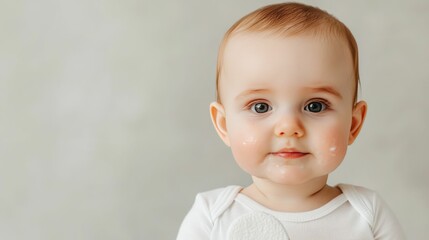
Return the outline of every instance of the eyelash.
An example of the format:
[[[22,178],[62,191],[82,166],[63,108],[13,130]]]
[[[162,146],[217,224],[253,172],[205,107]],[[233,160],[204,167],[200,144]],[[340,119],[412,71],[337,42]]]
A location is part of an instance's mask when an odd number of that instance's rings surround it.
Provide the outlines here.
[[[327,107],[322,111],[320,112],[323,112],[331,109],[331,103],[328,101],[324,99],[312,99],[310,100],[306,103],[304,107],[308,106],[311,103],[315,102],[319,102],[325,105]]]
[[[258,100],[254,100],[250,102],[247,104],[246,105],[244,108],[246,110],[251,110],[253,106],[259,103],[264,103],[268,105],[272,108],[272,107],[266,100],[260,99],[256,99]]]
[[[324,110],[320,112],[315,112],[318,113],[324,112],[331,109],[331,103],[328,101],[324,99],[310,99],[304,106],[304,108],[310,104],[311,103],[315,102],[319,102],[325,105],[325,109]],[[266,101],[261,99],[257,99],[257,100],[252,101],[247,104],[246,105],[244,108],[246,110],[252,110],[252,107],[257,104],[260,103],[264,103],[268,105],[272,108],[272,106]]]

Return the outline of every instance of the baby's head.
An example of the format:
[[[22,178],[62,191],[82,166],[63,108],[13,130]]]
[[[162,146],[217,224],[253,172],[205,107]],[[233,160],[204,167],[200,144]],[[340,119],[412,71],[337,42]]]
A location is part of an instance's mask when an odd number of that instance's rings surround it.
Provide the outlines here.
[[[325,177],[337,167],[344,158],[347,148],[356,138],[361,128],[366,112],[366,102],[356,102],[359,82],[357,45],[351,33],[345,25],[329,14],[317,8],[296,3],[282,3],[268,6],[257,10],[243,17],[228,30],[221,45],[218,57],[217,80],[217,101],[210,106],[213,123],[221,139],[231,148],[235,159],[240,167],[254,177],[278,183],[304,183],[321,177]]]
[[[234,36],[245,33],[257,33],[274,34],[287,37],[302,34],[312,34],[316,37],[342,41],[346,46],[350,52],[353,66],[355,89],[354,104],[357,99],[359,80],[358,47],[354,37],[348,28],[341,22],[333,16],[326,12],[318,8],[298,3],[281,3],[267,6],[259,9],[245,16],[235,23],[225,34],[221,43],[218,55],[216,78],[216,91],[217,101],[221,103],[221,98],[219,86],[222,74],[225,49],[230,39]]]

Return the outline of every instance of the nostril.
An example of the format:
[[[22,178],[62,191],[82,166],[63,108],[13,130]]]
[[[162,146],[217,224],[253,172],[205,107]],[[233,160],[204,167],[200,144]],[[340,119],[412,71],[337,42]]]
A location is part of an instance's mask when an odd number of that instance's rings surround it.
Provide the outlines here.
[[[284,132],[280,132],[279,135],[281,136],[285,134]]]

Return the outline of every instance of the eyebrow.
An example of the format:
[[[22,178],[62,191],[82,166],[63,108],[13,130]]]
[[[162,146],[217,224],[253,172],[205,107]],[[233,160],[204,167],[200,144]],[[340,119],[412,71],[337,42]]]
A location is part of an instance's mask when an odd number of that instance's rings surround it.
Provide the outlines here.
[[[242,92],[238,95],[237,95],[236,99],[240,99],[250,95],[258,94],[263,93],[272,92],[268,89],[249,89],[251,90],[247,90]]]
[[[325,92],[334,96],[340,99],[342,99],[342,95],[335,89],[329,86],[325,86],[321,87],[306,87],[305,89],[310,91],[313,92]],[[252,89],[241,92],[239,95],[237,95],[236,99],[240,99],[250,95],[259,94],[263,93],[272,92],[268,89]]]
[[[340,99],[342,99],[342,95],[335,89],[329,86],[326,86],[322,87],[317,87],[313,88],[311,87],[305,88],[313,92],[325,92],[335,96],[336,97]]]

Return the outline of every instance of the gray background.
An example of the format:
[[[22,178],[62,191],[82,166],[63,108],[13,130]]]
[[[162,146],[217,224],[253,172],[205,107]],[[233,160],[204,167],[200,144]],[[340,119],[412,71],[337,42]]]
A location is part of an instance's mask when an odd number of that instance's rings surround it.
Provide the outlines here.
[[[91,0],[61,1],[2,0],[0,4],[0,239],[174,239],[181,221],[190,207],[197,192],[232,184],[247,185],[250,179],[234,163],[230,151],[217,137],[209,119],[208,104],[215,99],[214,87],[217,48],[223,34],[238,18],[259,7],[277,1],[211,1],[193,0],[183,1]],[[426,101],[429,76],[429,1],[406,1],[335,1],[304,1],[316,5],[338,17],[352,30],[359,44],[361,61],[362,97],[369,103],[369,112],[363,131],[355,144],[351,147],[344,163],[331,177],[330,183],[344,182],[361,185],[377,190],[393,208],[410,239],[425,239],[429,232],[429,160],[427,156],[429,111]]]

